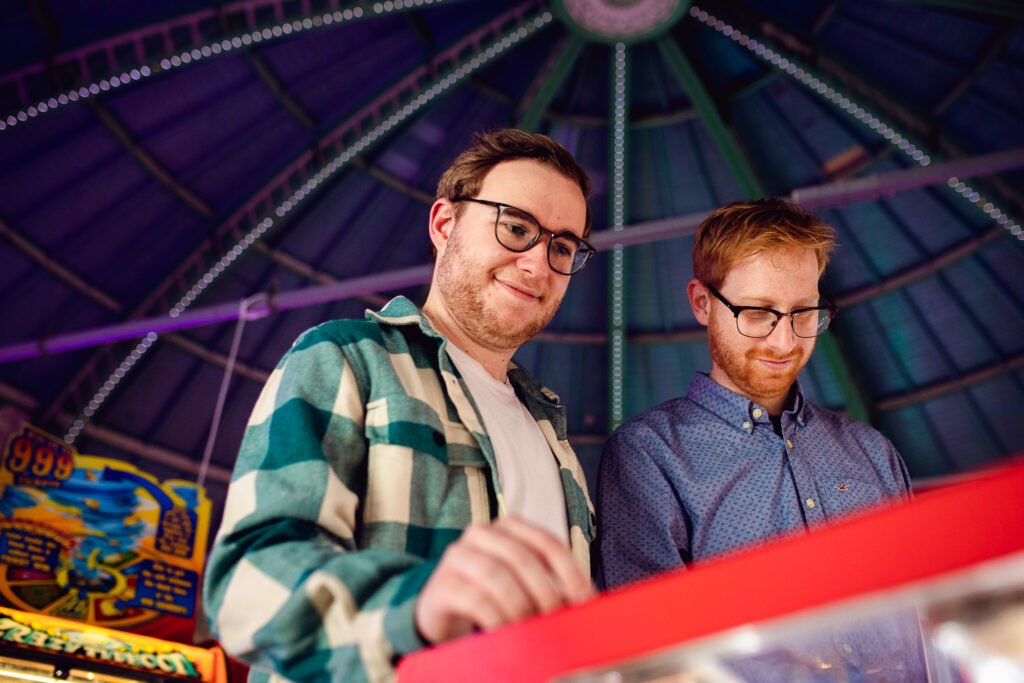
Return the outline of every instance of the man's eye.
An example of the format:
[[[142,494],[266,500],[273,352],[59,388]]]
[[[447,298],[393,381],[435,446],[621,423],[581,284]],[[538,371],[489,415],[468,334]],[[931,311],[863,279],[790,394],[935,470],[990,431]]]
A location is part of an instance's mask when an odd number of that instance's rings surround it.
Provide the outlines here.
[[[565,257],[569,258],[574,256],[576,250],[573,245],[564,241],[559,241],[555,240],[554,245],[556,253],[559,257]]]
[[[811,309],[809,310],[801,311],[794,314],[793,318],[798,322],[808,321],[817,319],[819,311],[816,309]]]
[[[502,225],[506,232],[519,237],[527,236],[529,234],[529,230],[525,225],[513,222],[503,221]]]
[[[754,322],[760,322],[767,321],[774,318],[774,314],[765,310],[752,310],[748,309],[743,312],[745,316]]]

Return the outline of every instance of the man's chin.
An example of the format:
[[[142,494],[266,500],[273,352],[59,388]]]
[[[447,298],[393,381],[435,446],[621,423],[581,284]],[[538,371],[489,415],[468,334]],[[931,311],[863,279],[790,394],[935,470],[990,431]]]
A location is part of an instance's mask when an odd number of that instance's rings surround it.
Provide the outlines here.
[[[753,394],[760,397],[767,398],[772,398],[782,396],[786,394],[795,382],[798,373],[786,372],[788,373],[753,373],[746,378],[748,384],[751,388]]]

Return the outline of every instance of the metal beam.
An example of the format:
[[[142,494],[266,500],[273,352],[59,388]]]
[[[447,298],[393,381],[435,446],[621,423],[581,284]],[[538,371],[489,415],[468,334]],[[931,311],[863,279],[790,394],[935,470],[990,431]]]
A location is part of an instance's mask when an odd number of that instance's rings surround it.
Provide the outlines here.
[[[338,23],[413,11],[402,4],[362,2],[350,3],[344,11],[337,9],[338,0],[329,0],[332,10],[312,10],[308,1],[299,2],[302,12],[294,13],[296,3],[292,0],[234,0],[213,8],[199,10],[113,35],[59,54],[50,54],[11,73],[0,75],[0,88],[12,83],[22,106],[35,105],[37,100],[29,96],[28,82],[38,79],[39,73],[65,74],[65,82],[51,82],[51,95],[56,96],[66,89],[100,78],[126,72],[134,68],[149,68],[150,73],[140,77],[146,77],[162,70],[161,59],[195,51],[195,59],[206,56],[202,53],[224,40],[263,29],[268,31],[259,37],[263,43],[292,36],[295,32],[321,29]],[[269,7],[274,17],[270,25],[256,18],[265,16]],[[51,42],[46,15],[39,20]],[[465,0],[432,0],[436,4],[452,4]],[[33,0],[33,9],[45,6],[41,0]],[[214,26],[218,28],[212,36],[209,28]],[[269,32],[274,25],[279,29],[275,32]]]
[[[433,204],[434,198],[431,194],[413,186],[401,179],[377,166],[368,164],[362,156],[356,156],[350,161],[351,165],[364,171],[370,176],[407,196],[420,202],[429,207]]]
[[[518,110],[520,114],[517,127],[527,131],[535,131],[540,123],[551,101],[560,88],[571,71],[583,49],[585,42],[581,37],[574,33],[553,51],[550,59],[544,66],[532,85]]]
[[[756,177],[739,144],[723,120],[710,95],[694,69],[679,47],[670,36],[666,35],[657,39],[657,46],[663,58],[696,109],[710,136],[722,155],[744,195],[749,198],[764,197],[764,191]]]
[[[809,205],[835,207],[866,200],[865,186],[882,196],[943,181],[953,173],[962,178],[974,173],[1024,165],[1024,154],[1009,152],[879,174],[885,180],[857,179],[869,181],[866,186],[842,181],[797,190],[801,197],[809,197]],[[98,344],[143,336],[149,332],[165,332],[238,319],[239,301],[189,311],[177,317],[156,317],[0,347],[0,363]],[[270,312],[376,293],[428,282],[433,268],[429,264],[328,283],[321,286],[294,290],[266,299],[249,310],[253,318],[262,317]],[[620,231],[603,230],[593,234],[589,242],[598,248],[608,248],[616,244],[627,246],[650,243],[692,234],[711,212],[704,212],[635,224]],[[905,284],[936,270],[980,248],[1006,231],[995,228],[968,243],[951,249],[916,269],[855,292],[840,299],[841,305],[850,305]],[[302,272],[313,277],[315,272],[307,264],[294,260],[295,264],[306,265]],[[550,336],[549,341],[556,341],[558,336]],[[275,251],[264,248],[269,256]],[[276,257],[286,261],[282,253]]]
[[[1024,366],[1024,352],[1015,355],[1005,361],[963,375],[955,379],[934,384],[909,393],[884,399],[878,402],[877,407],[882,410],[894,410],[940,397],[997,377],[1004,375]]]
[[[91,424],[86,427],[86,433],[89,437],[150,461],[159,463],[183,472],[198,474],[199,464],[187,455],[149,444],[110,428]],[[0,397],[30,413],[38,410],[40,401],[12,386],[0,381]],[[231,472],[225,468],[213,465],[209,467],[207,474],[209,478],[225,484],[230,483]],[[73,416],[61,413],[58,418],[68,421],[75,419]]]
[[[228,359],[226,355],[212,350],[182,335],[172,333],[163,337],[167,342],[190,354],[211,364],[225,369],[228,365]],[[232,368],[234,374],[247,378],[262,385],[270,377],[270,372],[241,362],[236,359],[233,363]]]
[[[2,237],[35,262],[54,275],[63,282],[109,310],[120,311],[124,308],[120,303],[101,290],[50,257],[39,247],[7,225],[4,221],[0,218],[0,237]]]
[[[1004,236],[1006,232],[1003,228],[996,226],[978,236],[935,256],[929,261],[904,272],[889,277],[880,282],[863,287],[840,297],[836,302],[838,306],[845,307],[853,305],[903,287],[929,276],[958,261],[978,251],[989,244]]]
[[[177,317],[165,316],[134,320],[84,331],[62,334],[43,339],[0,347],[0,363],[142,337],[151,332],[157,334],[238,319],[241,308],[239,301],[186,311]],[[290,291],[282,294],[263,296],[255,299],[248,308],[248,319],[259,319],[274,312],[334,301],[365,293],[400,288],[429,281],[432,269],[429,264],[351,279],[342,282]]]
[[[26,254],[37,263],[70,286],[107,309],[114,311],[120,311],[124,308],[120,303],[97,288],[89,284],[65,267],[44,254],[41,249],[13,230],[0,219],[0,235]],[[226,357],[180,335],[168,335],[168,341],[189,353],[221,367],[226,366]],[[264,382],[269,375],[266,371],[251,368],[242,363],[236,361],[235,370],[237,374]],[[378,296],[373,302],[377,303],[382,298]]]
[[[35,398],[15,387],[0,381],[0,399],[19,407],[29,412],[36,410],[39,404]]]
[[[867,82],[821,49],[817,44],[791,32],[777,23],[770,17],[746,5],[740,5],[730,0],[702,0],[701,6],[731,24],[740,26],[753,37],[764,38],[783,46],[785,50],[806,64],[813,64],[816,69],[852,93],[864,98],[870,105],[892,117],[893,121],[903,127],[906,133],[928,142],[933,149],[951,160],[969,156],[969,152],[943,135],[942,129],[934,119],[922,117],[900,102]],[[1024,198],[1019,189],[1000,179],[994,177],[987,180],[1003,199],[1013,203],[1020,211],[1024,211]]]
[[[624,234],[629,205],[628,182],[628,152],[630,140],[631,69],[629,47],[622,42],[614,44],[609,65],[609,108],[611,124],[608,128],[608,152],[609,186],[607,194],[610,229],[605,231],[617,236]],[[624,419],[625,402],[626,352],[626,313],[625,296],[626,288],[624,244],[613,240],[607,273],[608,293],[607,327],[609,336],[607,351],[608,420],[607,428],[610,435]]]
[[[470,50],[478,50],[488,42],[493,42],[505,34],[510,24],[526,22],[526,15],[538,5],[537,0],[529,0],[500,15],[455,42],[437,55],[428,63],[418,65],[343,122],[319,138],[312,149],[308,149],[283,167],[261,188],[251,195],[170,273],[144,299],[129,315],[130,320],[151,313],[157,305],[171,296],[172,288],[203,273],[207,264],[224,248],[223,242],[233,235],[246,232],[265,214],[274,210],[274,196],[290,194],[295,184],[302,184],[321,168],[320,160],[330,157],[344,149],[347,141],[360,138],[407,102],[411,102],[434,86],[438,87],[437,79],[429,76],[461,64],[460,57]],[[79,384],[94,374],[98,366],[109,354],[109,348],[93,354],[56,396],[44,412],[48,416],[53,415],[65,401],[78,390]]]
[[[200,464],[187,455],[147,443],[112,429],[91,423],[85,426],[84,432],[86,436],[156,463],[187,473],[195,475],[199,473]],[[206,477],[224,484],[231,483],[231,470],[211,464],[206,470]],[[59,417],[68,423],[76,418],[69,414],[63,413]]]
[[[840,4],[839,0],[831,0],[819,11],[818,15],[812,23],[811,30],[812,35],[818,35],[825,27],[833,17]]]
[[[206,218],[214,218],[216,211],[212,206],[180,181],[155,158],[150,152],[139,145],[133,136],[117,118],[114,114],[95,98],[90,98],[88,102],[90,107],[103,123],[108,128],[131,155],[152,175],[199,214]]]
[[[316,131],[318,126],[314,118],[287,90],[283,85],[277,75],[262,56],[253,49],[246,50],[246,55],[259,76],[277,100],[309,131]]]
[[[891,196],[905,190],[943,182],[953,177],[962,178],[992,174],[1008,170],[1024,167],[1024,148],[1015,148],[996,153],[889,172],[813,186],[794,189],[790,195],[791,200],[809,209],[824,209],[864,201],[871,201]]]
[[[970,14],[980,14],[988,16],[1008,17],[1014,19],[1024,19],[1024,6],[1017,0],[886,0],[894,4],[911,4],[937,7],[959,11]]]
[[[932,116],[938,117],[969,87],[974,83],[1002,50],[1003,48],[1016,33],[1016,28],[1012,26],[1006,26],[988,45],[985,50],[964,75],[953,87],[949,89],[940,101],[934,105],[931,112]]]
[[[262,242],[256,242],[253,247],[268,258],[313,282],[317,282],[321,284],[329,284],[339,282],[338,278],[317,270],[307,263],[285,252],[271,248]],[[364,293],[356,297],[373,306],[380,307],[387,303],[388,298],[378,293]]]

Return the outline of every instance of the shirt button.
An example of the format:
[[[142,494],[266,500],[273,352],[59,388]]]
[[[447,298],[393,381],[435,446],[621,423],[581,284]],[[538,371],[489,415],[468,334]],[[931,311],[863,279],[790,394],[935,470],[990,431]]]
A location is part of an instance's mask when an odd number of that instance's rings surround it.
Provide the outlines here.
[[[815,503],[813,499],[809,498],[806,501],[806,503],[807,507],[811,508],[815,508]]]
[[[848,643],[847,643],[843,645],[843,647],[844,651],[848,654],[852,654],[853,650],[852,646]]]
[[[788,438],[786,442],[787,448],[791,449],[793,448],[793,444]]]
[[[761,418],[763,414],[763,411],[759,408],[755,408],[752,412],[754,418]]]
[[[748,421],[744,421],[742,424],[742,428],[745,430],[749,429],[751,425],[752,424]]]

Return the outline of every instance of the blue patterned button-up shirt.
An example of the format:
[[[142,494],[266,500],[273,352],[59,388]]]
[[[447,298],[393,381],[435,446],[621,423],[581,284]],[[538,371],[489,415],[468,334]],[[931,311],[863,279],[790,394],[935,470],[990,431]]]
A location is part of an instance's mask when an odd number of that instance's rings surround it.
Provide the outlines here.
[[[792,407],[781,415],[781,437],[775,431],[765,408],[697,373],[686,396],[673,399],[640,414],[620,426],[606,444],[600,466],[597,497],[601,581],[609,588],[755,543],[790,530],[806,528],[890,497],[908,498],[910,487],[906,467],[894,446],[873,428],[807,402],[797,384]]]

